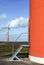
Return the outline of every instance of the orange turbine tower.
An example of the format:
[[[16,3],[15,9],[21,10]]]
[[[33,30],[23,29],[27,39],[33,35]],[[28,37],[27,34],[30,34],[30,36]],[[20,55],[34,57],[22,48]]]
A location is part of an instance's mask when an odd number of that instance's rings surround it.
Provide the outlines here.
[[[44,0],[30,0],[30,41],[29,45],[30,45],[29,55],[29,59],[32,61],[39,63],[44,64]]]

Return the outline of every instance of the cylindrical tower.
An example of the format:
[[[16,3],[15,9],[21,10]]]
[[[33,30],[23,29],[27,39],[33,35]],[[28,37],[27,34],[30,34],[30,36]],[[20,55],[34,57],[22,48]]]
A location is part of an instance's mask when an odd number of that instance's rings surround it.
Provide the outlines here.
[[[30,0],[30,45],[29,58],[30,60],[35,62],[44,64],[44,0]]]

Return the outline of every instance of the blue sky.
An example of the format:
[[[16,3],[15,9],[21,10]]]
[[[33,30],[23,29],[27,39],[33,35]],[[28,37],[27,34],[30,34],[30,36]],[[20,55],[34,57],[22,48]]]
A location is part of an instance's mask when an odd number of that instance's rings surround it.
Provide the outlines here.
[[[25,21],[25,19],[29,18],[29,0],[0,0],[0,25],[5,25],[6,24],[7,26],[8,22],[13,22],[13,20],[16,21],[16,19],[20,19],[21,16],[24,20]],[[20,27],[15,29],[12,29],[12,34],[15,34],[16,33],[17,34],[17,33],[20,34],[20,33],[24,32],[24,31],[28,33],[28,26],[25,27]],[[7,33],[7,29],[0,32],[0,33],[4,34],[4,32],[5,32],[5,35]],[[13,30],[15,30],[13,31]],[[6,32],[5,31],[6,31]],[[18,31],[18,32],[17,31]],[[26,39],[26,38],[25,38]]]

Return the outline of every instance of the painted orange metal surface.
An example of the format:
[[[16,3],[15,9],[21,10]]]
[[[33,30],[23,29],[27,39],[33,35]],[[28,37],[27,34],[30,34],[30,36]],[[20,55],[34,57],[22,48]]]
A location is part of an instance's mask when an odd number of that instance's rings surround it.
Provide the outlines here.
[[[29,53],[31,56],[42,57],[44,58],[44,0],[30,0],[30,52]]]

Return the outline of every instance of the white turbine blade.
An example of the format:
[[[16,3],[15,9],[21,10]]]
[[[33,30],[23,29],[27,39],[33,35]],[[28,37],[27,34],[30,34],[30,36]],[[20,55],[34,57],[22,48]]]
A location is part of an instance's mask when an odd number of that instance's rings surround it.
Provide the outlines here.
[[[1,31],[8,28],[9,27],[2,26],[4,27],[0,27],[0,31]]]
[[[20,27],[10,26],[8,27],[15,29],[13,28],[18,28]]]

